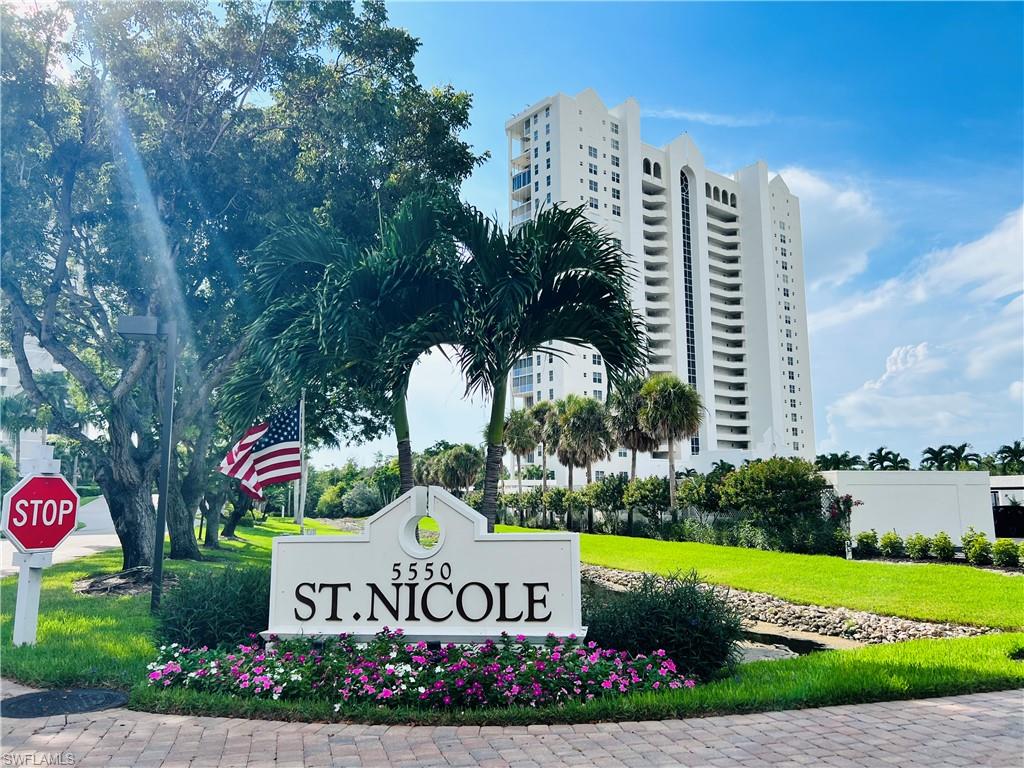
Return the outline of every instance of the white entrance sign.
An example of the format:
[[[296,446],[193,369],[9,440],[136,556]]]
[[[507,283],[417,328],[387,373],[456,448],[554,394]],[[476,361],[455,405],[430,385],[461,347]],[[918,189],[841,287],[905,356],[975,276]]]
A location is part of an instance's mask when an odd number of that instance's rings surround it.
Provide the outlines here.
[[[277,537],[273,542],[269,629],[263,636],[335,635],[343,632],[367,640],[385,627],[402,629],[409,639],[448,642],[474,642],[506,633],[540,641],[550,633],[563,637],[573,634],[582,637],[579,537],[575,533],[487,534],[486,518],[441,488],[415,487],[369,518],[361,535]],[[437,542],[428,549],[416,540],[417,527],[424,516],[434,520],[439,528]]]

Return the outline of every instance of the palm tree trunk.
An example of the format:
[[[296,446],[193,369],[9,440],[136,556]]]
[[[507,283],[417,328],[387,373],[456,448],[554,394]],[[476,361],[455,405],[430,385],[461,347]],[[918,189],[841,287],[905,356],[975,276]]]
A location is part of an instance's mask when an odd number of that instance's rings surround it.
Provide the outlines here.
[[[630,479],[635,481],[636,477],[637,455],[637,451],[634,447],[631,451],[631,470]]]
[[[573,491],[573,464],[570,462],[568,465],[568,491],[571,492]]]
[[[593,506],[588,503],[588,508],[587,512],[588,516],[588,533],[593,533]],[[586,469],[587,471],[587,485],[589,486],[592,482],[592,464],[588,461]],[[588,492],[588,499],[590,494]]]
[[[523,506],[522,487],[521,458],[517,453],[516,457],[517,479],[518,489],[517,500],[517,504],[519,515],[520,526],[525,526],[525,514]]]
[[[392,408],[392,418],[396,436],[400,477],[400,494],[407,492],[414,487],[413,464],[407,408],[407,403],[404,395],[398,397]]]
[[[668,442],[668,458],[669,480],[669,486],[670,508],[675,509],[676,487],[674,452],[674,441],[670,439]]]
[[[547,456],[546,447],[546,443],[541,442],[542,458],[542,493],[546,493],[547,489],[547,481],[546,460]]]
[[[493,383],[493,395],[490,418],[487,430],[487,449],[482,506],[481,510],[488,522],[488,531],[493,533],[496,516],[498,484],[501,476],[502,462],[504,451],[504,426],[507,391],[507,374]]]

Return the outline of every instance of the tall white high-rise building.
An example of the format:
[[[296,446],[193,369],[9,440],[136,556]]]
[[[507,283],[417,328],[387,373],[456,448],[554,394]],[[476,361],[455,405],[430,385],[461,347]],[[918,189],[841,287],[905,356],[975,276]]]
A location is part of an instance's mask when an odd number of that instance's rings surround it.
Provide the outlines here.
[[[779,175],[770,178],[766,164],[759,161],[727,176],[708,169],[694,141],[685,133],[661,148],[641,140],[639,104],[632,98],[609,110],[592,88],[572,97],[559,93],[538,102],[505,123],[509,153],[511,226],[527,221],[547,204],[583,205],[592,220],[620,240],[634,267],[633,304],[647,323],[651,346],[650,371],[674,373],[700,391],[707,411],[699,435],[688,444],[676,446],[677,469],[691,467],[706,472],[717,459],[732,462],[772,455],[814,457],[814,433],[799,202]],[[518,361],[510,383],[513,408],[576,393],[604,400],[608,393],[608,377],[595,350],[559,344],[560,354],[537,353]],[[595,478],[630,470],[630,456],[621,448],[595,468]],[[667,474],[666,446],[637,462],[640,475]],[[549,459],[559,484],[567,481],[567,471]],[[583,470],[576,470],[574,482],[584,481]]]

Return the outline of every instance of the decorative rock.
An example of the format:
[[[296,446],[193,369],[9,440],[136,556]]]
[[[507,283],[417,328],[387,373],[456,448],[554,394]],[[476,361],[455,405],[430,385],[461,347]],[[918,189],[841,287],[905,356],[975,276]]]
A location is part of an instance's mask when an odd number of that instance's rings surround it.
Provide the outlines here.
[[[869,644],[888,643],[921,638],[945,638],[975,636],[995,632],[991,628],[945,623],[933,623],[840,608],[793,604],[772,595],[707,584],[706,588],[716,590],[749,621],[761,621],[780,626],[831,636],[848,638]],[[584,563],[581,567],[581,578],[612,591],[625,591],[642,578],[642,573],[607,568]]]

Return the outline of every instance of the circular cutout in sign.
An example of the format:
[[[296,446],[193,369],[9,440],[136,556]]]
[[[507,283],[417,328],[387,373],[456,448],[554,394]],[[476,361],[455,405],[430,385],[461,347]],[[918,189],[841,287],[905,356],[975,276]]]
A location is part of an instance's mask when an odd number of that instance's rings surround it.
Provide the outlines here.
[[[414,510],[406,516],[399,526],[399,543],[403,551],[411,557],[418,559],[424,559],[438,554],[444,544],[445,536],[445,527],[434,518]],[[416,538],[420,520],[430,519],[435,521],[438,527],[436,542],[429,547]],[[427,533],[433,534],[432,530]]]
[[[127,695],[117,691],[102,689],[68,689],[36,692],[13,697],[2,701],[0,708],[3,717],[21,719],[83,713],[118,707],[127,703]]]

